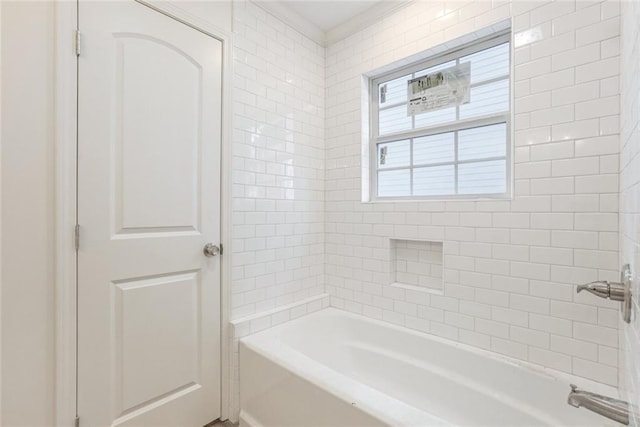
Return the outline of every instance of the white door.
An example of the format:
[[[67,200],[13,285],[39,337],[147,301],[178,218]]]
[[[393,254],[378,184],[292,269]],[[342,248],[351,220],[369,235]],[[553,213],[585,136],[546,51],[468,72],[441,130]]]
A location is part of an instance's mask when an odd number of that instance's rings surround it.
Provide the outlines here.
[[[220,256],[205,257],[203,249],[206,243],[220,244],[221,43],[216,39],[134,1],[101,2],[79,1],[79,26],[82,37],[79,61],[78,138],[78,221],[80,228],[80,247],[78,253],[78,411],[82,426],[202,426],[220,416]]]

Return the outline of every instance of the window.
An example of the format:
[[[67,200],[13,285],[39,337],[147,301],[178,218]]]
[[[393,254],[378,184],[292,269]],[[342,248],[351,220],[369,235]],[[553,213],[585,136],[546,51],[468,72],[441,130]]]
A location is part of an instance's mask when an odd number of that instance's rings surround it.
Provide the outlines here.
[[[508,34],[502,34],[446,53],[438,57],[417,63],[371,80],[370,161],[372,199],[407,199],[493,197],[507,197],[510,191],[510,47]],[[437,108],[425,107],[426,111],[409,114],[408,84],[410,80],[425,76],[437,76],[436,71],[465,70],[468,98],[461,103],[450,102]]]

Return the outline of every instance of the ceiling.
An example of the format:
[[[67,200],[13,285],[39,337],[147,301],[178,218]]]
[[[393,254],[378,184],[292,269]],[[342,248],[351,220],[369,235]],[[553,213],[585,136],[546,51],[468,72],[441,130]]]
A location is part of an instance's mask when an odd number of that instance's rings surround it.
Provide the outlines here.
[[[326,1],[310,0],[282,0],[280,2],[308,21],[314,24],[320,29],[325,32],[329,31],[357,16],[373,6],[379,4],[382,0],[358,0],[338,1],[330,0]]]

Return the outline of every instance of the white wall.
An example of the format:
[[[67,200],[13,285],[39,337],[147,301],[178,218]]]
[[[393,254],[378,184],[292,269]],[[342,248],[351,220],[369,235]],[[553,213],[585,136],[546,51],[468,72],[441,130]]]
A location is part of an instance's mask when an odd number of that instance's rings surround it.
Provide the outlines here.
[[[618,357],[617,325],[619,316],[617,305],[586,294],[575,295],[575,285],[599,279],[619,279],[618,245],[619,95],[619,2],[545,1],[490,2],[478,0],[469,2],[418,1],[355,34],[326,48],[326,285],[333,306],[424,331],[616,386]],[[476,201],[361,203],[361,96],[362,74],[510,17],[516,42],[514,58],[515,197],[513,201]],[[390,238],[444,241],[444,296],[391,287]]]
[[[233,169],[232,320],[273,309],[320,294],[324,289],[324,49],[252,2],[240,0],[234,2],[234,99]]]
[[[637,357],[640,352],[640,313],[639,309],[640,293],[640,283],[638,272],[640,266],[640,175],[640,84],[640,3],[635,1],[623,1],[621,11],[621,154],[621,194],[620,207],[621,262],[630,264],[635,272],[632,289],[634,302],[632,323],[628,325],[621,323],[624,352],[621,358],[624,366],[620,373],[628,401],[640,406],[640,362]],[[640,426],[640,420],[633,416],[632,425]]]
[[[2,316],[2,418],[0,422],[3,426],[43,426],[52,424],[54,413],[54,289],[53,224],[54,220],[53,189],[53,121],[54,83],[53,62],[54,46],[53,17],[54,10],[52,2],[2,2],[2,130],[1,188],[2,198],[2,246],[1,250]]]
[[[195,26],[200,22],[204,21],[208,26],[212,26],[227,33],[231,33],[231,11],[232,9],[230,0],[214,0],[210,1],[192,0],[175,0],[168,2],[165,0],[146,0],[156,4],[154,5],[160,9],[163,9],[170,13],[173,8],[179,8],[182,12],[186,12],[196,21],[192,22]]]
[[[1,1],[1,89],[2,97],[1,120],[2,156],[0,160],[1,210],[0,280],[2,297],[0,301],[1,329],[1,409],[0,426],[54,426],[55,347],[54,216],[54,119],[55,3],[51,1],[32,2],[16,1]],[[231,3],[226,1],[205,2],[179,1],[174,4],[201,20],[206,21],[227,32],[231,32]],[[72,48],[70,32],[68,47]]]
[[[3,207],[2,198],[2,134],[0,130],[0,424],[3,418],[2,405],[3,385],[1,380],[2,376],[2,301],[2,245],[1,241],[2,231],[2,205]],[[2,43],[2,2],[0,2],[0,129],[2,128],[2,65],[1,49]]]

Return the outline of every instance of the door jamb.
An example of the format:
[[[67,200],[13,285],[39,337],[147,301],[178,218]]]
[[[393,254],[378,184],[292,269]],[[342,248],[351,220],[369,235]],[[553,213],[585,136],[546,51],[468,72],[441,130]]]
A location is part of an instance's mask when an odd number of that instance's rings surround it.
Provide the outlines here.
[[[76,415],[77,363],[76,258],[74,238],[74,228],[76,224],[77,180],[76,172],[77,162],[77,58],[74,44],[78,21],[78,1],[56,0],[55,20],[56,47],[55,82],[56,99],[55,162],[55,195],[56,301],[56,425],[73,427]],[[229,330],[231,282],[231,223],[232,203],[231,190],[232,82],[233,71],[232,50],[232,34],[201,18],[179,7],[179,2],[163,1],[156,4],[152,1],[134,0],[207,34],[220,41],[222,46],[221,173],[221,241],[225,246],[226,256],[221,256],[220,333],[221,420],[227,419],[229,414],[230,360]]]
[[[74,33],[77,28],[77,3],[57,0],[55,15],[56,20],[55,37],[56,60],[55,69],[55,157],[55,208],[56,326],[56,382],[55,405],[57,426],[72,426],[76,415],[76,258],[73,233],[76,222],[76,166],[77,122],[77,58],[74,44],[75,40]]]

